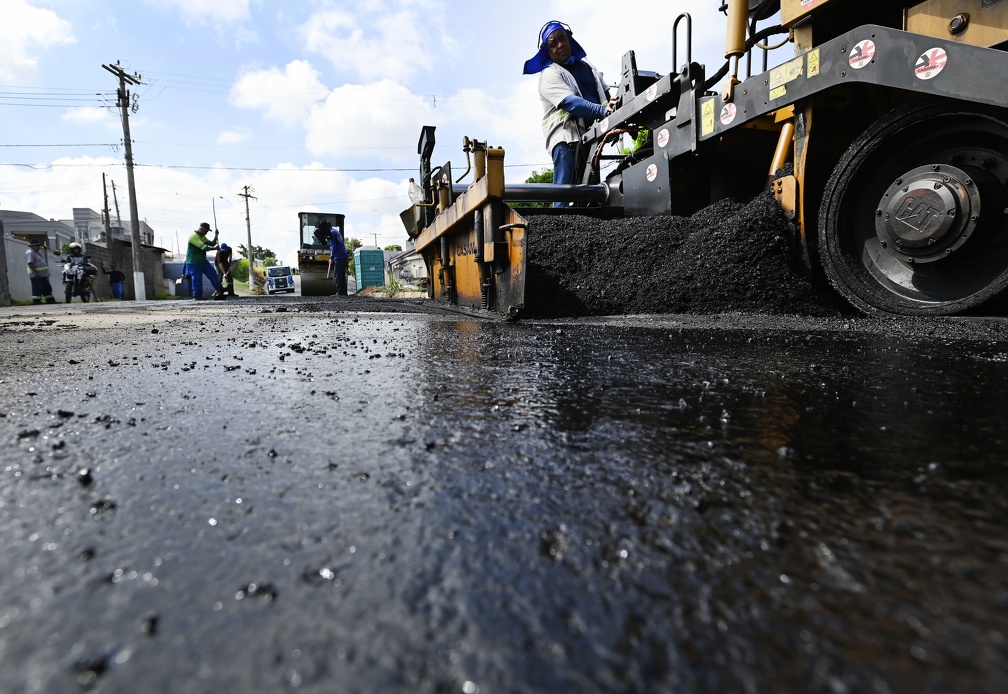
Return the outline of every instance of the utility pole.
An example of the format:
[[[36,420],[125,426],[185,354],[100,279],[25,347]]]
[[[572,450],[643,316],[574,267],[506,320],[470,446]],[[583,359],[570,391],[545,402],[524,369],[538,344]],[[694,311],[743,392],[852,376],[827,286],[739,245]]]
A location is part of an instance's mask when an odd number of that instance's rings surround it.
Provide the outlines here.
[[[103,185],[104,207],[104,219],[105,239],[110,249],[111,248],[112,236],[110,224],[109,210],[108,197],[108,193],[106,181],[106,174],[103,172]]]
[[[116,210],[117,216],[117,227],[121,232],[122,230],[120,213],[117,199],[115,183],[113,179],[112,183],[113,197],[114,205]]]
[[[252,244],[250,225],[249,206],[249,199],[258,199],[251,195],[253,190],[249,185],[243,187],[243,193],[236,194],[240,197],[245,198],[247,233],[247,252],[249,264],[249,287],[250,293],[254,293],[254,278],[253,274],[254,260],[254,254]]]
[[[131,234],[134,278],[135,300],[142,301],[147,300],[144,276],[141,264],[141,256],[139,222],[135,186],[131,140],[128,117],[131,107],[130,101],[131,95],[126,87],[127,83],[131,85],[141,85],[141,76],[137,74],[127,75],[118,62],[113,66],[103,64],[102,67],[114,75],[119,79],[119,86],[117,92],[117,105],[120,109],[124,135],[125,158],[127,171],[131,221]]]

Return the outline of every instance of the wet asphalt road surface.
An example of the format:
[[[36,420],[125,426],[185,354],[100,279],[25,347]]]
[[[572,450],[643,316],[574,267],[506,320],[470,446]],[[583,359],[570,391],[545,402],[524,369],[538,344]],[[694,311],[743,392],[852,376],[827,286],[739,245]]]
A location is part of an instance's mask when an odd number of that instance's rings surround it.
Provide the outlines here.
[[[1008,328],[1003,320],[810,319],[729,314],[500,323],[431,310],[426,304],[278,297],[214,303],[160,302],[1,309],[0,470],[0,691],[329,692],[1000,692],[1008,690],[1008,503],[1005,499],[1008,387]]]

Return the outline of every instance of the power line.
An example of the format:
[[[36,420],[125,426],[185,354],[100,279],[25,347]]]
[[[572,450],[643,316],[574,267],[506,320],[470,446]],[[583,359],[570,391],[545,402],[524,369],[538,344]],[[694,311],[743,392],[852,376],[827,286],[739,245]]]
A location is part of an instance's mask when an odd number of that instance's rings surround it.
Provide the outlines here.
[[[111,93],[99,90],[85,91],[64,88],[20,87],[0,86],[0,105],[16,107],[64,108],[73,104],[80,104],[99,103],[111,96]]]
[[[165,146],[176,148],[186,147],[202,149],[215,149],[242,150],[291,151],[291,146],[262,146],[239,144],[219,144],[185,143],[153,141],[134,139],[134,144],[149,144]],[[402,150],[415,151],[416,146],[397,146],[379,147],[369,146],[367,147],[340,147],[338,151],[393,151]]]
[[[169,169],[196,170],[213,170],[259,172],[268,172],[283,171],[293,173],[313,173],[372,172],[399,171],[414,171],[416,167],[400,168],[391,167],[385,168],[316,168],[294,169],[281,169],[273,167],[232,167],[210,166],[173,165],[137,164],[137,167]]]
[[[94,101],[98,94],[92,94],[84,96],[43,96],[35,95],[7,94],[0,92],[0,98],[4,99],[25,100],[52,101],[59,101],[63,102],[70,101],[75,102]]]
[[[38,108],[58,108],[65,109],[67,108],[67,104],[25,103],[13,103],[0,100],[0,105],[4,106]],[[100,103],[93,100],[91,102],[83,101],[78,101],[79,104]]]
[[[135,163],[134,167],[174,170],[210,170],[256,172],[289,173],[345,173],[410,172],[416,171],[416,167],[358,168],[303,168],[295,169],[271,167],[233,167],[147,164]],[[94,162],[83,164],[71,164],[67,163],[53,164],[29,164],[9,162],[5,163],[0,162],[0,166],[11,166],[43,171],[59,168],[83,168],[121,166],[122,162]],[[522,168],[543,168],[543,162],[534,164],[505,164],[505,168],[517,169]]]
[[[73,144],[4,144],[0,143],[0,147],[22,148],[37,147],[120,147],[119,143],[95,143]]]

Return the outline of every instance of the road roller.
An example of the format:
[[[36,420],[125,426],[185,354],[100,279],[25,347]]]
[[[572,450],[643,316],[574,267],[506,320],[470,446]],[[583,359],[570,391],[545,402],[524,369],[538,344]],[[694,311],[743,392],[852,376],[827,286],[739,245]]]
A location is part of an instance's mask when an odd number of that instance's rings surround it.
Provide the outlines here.
[[[463,140],[467,174],[453,181],[450,163],[433,166],[434,127],[424,126],[419,142],[421,198],[401,216],[428,268],[430,297],[465,307],[519,317],[524,303],[525,245],[529,214],[584,214],[602,216],[688,215],[724,198],[745,199],[771,191],[791,222],[795,266],[866,314],[933,315],[976,314],[1003,308],[1008,270],[1008,0],[731,0],[719,3],[727,26],[723,65],[711,73],[692,58],[692,19],[687,12],[676,17],[670,31],[670,71],[639,70],[632,49],[623,55],[617,107],[605,120],[583,124],[577,184],[567,185],[516,183],[504,181],[504,151],[468,137]],[[633,152],[620,148],[623,136],[646,132]],[[527,202],[563,202],[561,210],[527,207]]]
[[[338,293],[331,260],[329,241],[324,231],[319,229],[320,223],[326,221],[345,238],[344,230],[345,218],[343,214],[327,212],[299,212],[299,242],[298,259],[302,296],[330,296]]]

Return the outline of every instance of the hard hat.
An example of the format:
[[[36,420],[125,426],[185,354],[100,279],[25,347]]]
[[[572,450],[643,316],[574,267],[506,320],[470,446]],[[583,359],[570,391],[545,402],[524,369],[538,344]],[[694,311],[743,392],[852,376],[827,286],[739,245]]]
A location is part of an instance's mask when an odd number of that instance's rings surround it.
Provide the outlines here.
[[[82,250],[82,245],[76,242],[73,242],[69,244],[69,248],[71,251],[78,250]]]
[[[228,247],[226,243],[221,243],[220,246],[220,250],[225,251],[227,251],[229,247]]]

